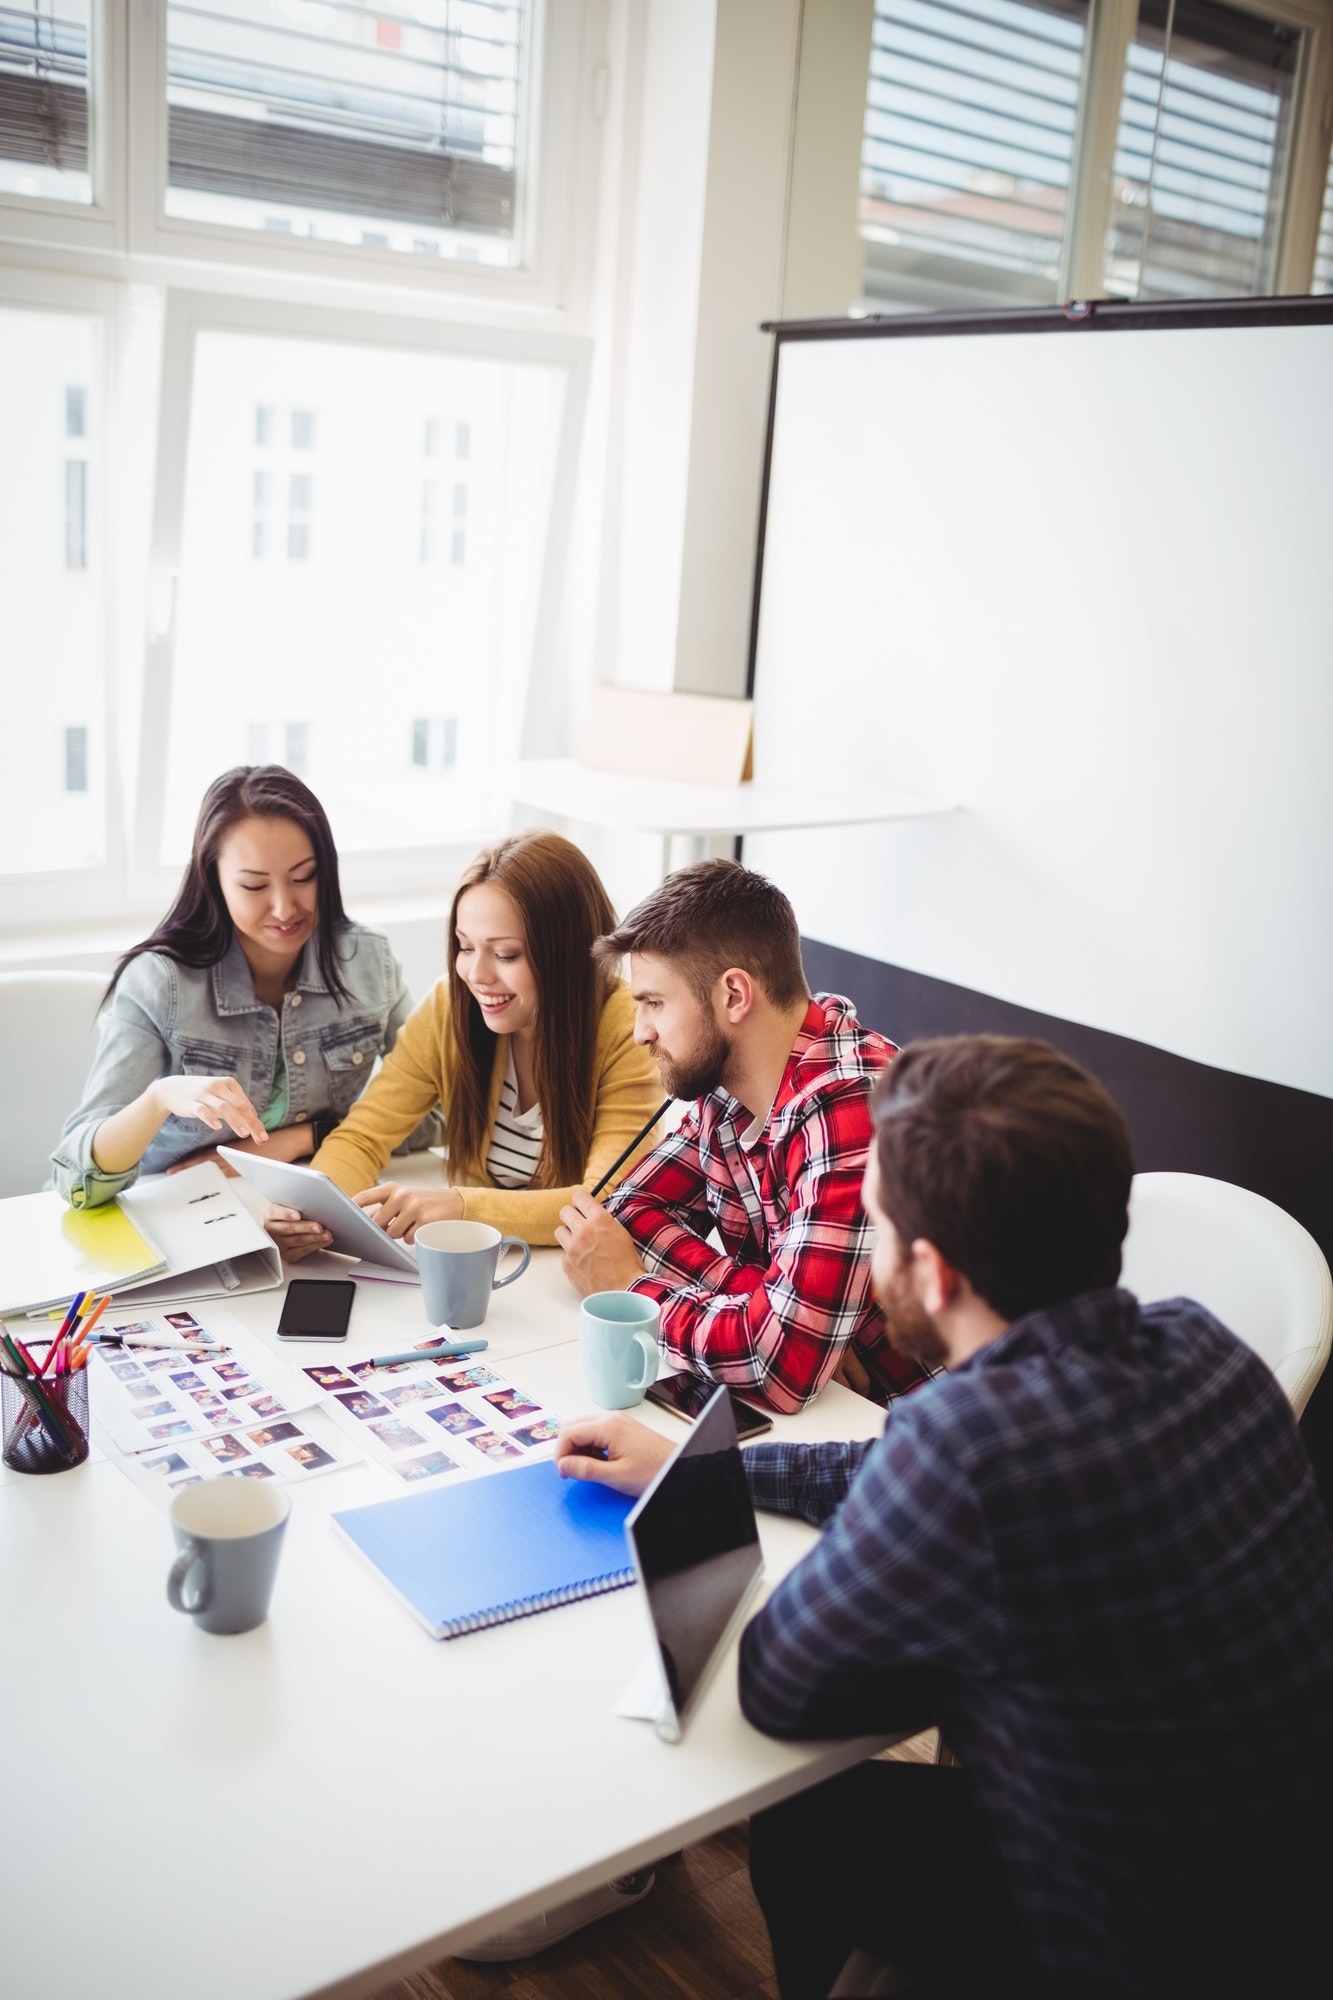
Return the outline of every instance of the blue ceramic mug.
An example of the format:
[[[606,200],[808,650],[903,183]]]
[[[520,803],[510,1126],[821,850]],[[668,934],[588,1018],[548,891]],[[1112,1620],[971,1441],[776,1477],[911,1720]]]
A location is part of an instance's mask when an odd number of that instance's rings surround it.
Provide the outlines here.
[[[586,1384],[593,1400],[604,1409],[625,1409],[636,1406],[658,1374],[659,1354],[658,1344],[659,1308],[656,1302],[629,1291],[595,1293],[583,1301],[580,1323],[581,1350]]]

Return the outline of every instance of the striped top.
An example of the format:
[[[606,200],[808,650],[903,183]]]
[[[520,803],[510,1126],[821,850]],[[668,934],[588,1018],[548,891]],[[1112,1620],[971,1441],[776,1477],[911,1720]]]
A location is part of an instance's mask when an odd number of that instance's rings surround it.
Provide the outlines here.
[[[530,1187],[538,1166],[544,1139],[544,1129],[541,1107],[537,1103],[521,1114],[516,1110],[518,1091],[515,1067],[511,1046],[485,1163],[486,1171],[495,1186],[511,1189]]]

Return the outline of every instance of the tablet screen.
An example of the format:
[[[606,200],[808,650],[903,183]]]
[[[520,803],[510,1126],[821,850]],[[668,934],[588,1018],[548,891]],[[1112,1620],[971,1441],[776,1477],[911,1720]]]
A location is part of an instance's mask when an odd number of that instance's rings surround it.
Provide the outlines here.
[[[664,1472],[626,1522],[647,1596],[669,1695],[677,1716],[683,1719],[738,1611],[762,1568],[762,1553],[727,1392],[719,1388]]]

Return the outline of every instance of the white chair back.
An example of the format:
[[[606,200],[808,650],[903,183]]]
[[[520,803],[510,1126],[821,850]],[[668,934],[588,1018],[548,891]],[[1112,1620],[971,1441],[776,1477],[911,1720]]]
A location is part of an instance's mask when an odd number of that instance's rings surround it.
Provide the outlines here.
[[[96,1016],[107,982],[107,974],[77,971],[42,971],[0,974],[0,1182],[0,1197],[41,1190],[50,1176],[50,1157],[67,1116],[78,1106],[96,1047]]]
[[[1299,1417],[1328,1359],[1333,1331],[1333,1284],[1328,1265],[1314,1238],[1280,1207],[1247,1189],[1203,1176],[1159,1171],[1134,1176],[1121,1282],[1144,1302],[1175,1296],[1193,1297],[1253,1348],[1273,1370]]]

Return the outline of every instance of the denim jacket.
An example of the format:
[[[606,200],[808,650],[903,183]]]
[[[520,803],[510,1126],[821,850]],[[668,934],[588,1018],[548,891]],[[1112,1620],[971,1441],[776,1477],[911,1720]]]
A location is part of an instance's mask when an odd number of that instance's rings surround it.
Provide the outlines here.
[[[100,1018],[98,1050],[79,1107],[68,1119],[53,1157],[54,1186],[74,1208],[102,1204],[135,1181],[140,1172],[161,1173],[182,1159],[232,1135],[197,1120],[169,1116],[138,1165],[119,1173],[106,1173],[93,1162],[92,1142],[99,1125],[160,1077],[177,1074],[232,1075],[260,1113],[271,1097],[280,1036],[286,1060],[289,1123],[344,1117],[413,1008],[411,994],[385,937],[350,922],[340,937],[339,956],[350,998],[341,1004],[326,986],[312,938],[304,948],[295,987],[285,996],[281,1015],[257,999],[239,939],[211,968],[183,967],[160,952],[145,953],[130,962]],[[431,1114],[405,1144],[418,1150],[439,1138],[438,1120]]]

